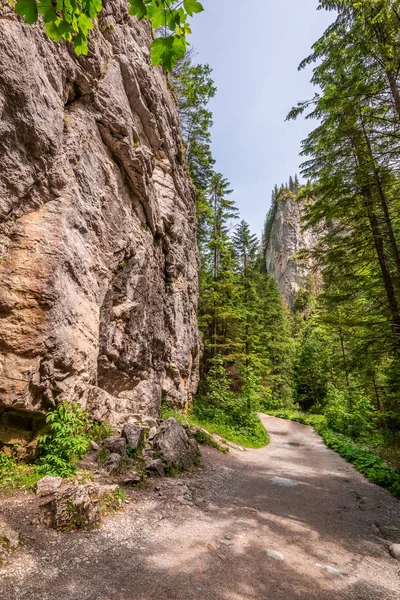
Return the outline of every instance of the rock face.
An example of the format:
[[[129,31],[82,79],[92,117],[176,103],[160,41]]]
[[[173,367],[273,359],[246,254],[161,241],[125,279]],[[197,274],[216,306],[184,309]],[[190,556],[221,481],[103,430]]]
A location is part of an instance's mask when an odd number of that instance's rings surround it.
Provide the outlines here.
[[[276,210],[269,236],[266,251],[266,262],[267,270],[274,278],[282,295],[292,307],[297,294],[302,288],[312,286],[317,293],[320,286],[320,274],[313,272],[313,266],[311,261],[296,256],[299,251],[313,249],[318,239],[318,232],[311,229],[303,230],[304,225],[301,220],[304,207],[303,203],[296,201],[295,195],[287,190],[283,193],[276,202]]]
[[[97,30],[93,33],[89,56],[77,58],[67,44],[48,41],[41,27],[25,25],[6,7],[0,8],[0,404],[3,420],[10,410],[21,415],[40,413],[64,399],[80,402],[98,420],[108,419],[115,425],[125,422],[133,412],[157,417],[162,399],[182,407],[189,402],[197,386],[199,346],[196,318],[198,282],[195,198],[183,158],[175,104],[162,71],[150,66],[151,27],[128,16],[125,0],[106,0]]]

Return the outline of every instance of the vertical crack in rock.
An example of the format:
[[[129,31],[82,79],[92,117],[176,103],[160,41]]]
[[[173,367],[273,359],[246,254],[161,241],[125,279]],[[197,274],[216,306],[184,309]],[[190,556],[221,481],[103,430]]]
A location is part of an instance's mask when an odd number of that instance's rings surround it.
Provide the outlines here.
[[[97,418],[119,423],[135,411],[157,414],[163,397],[181,407],[190,402],[198,381],[199,342],[196,318],[198,283],[195,197],[182,156],[176,107],[162,71],[150,65],[151,27],[128,16],[125,0],[104,1],[104,9],[88,57],[76,57],[66,44],[49,41],[40,27],[1,17],[0,66],[0,401],[1,410],[38,414],[61,400],[80,401]]]

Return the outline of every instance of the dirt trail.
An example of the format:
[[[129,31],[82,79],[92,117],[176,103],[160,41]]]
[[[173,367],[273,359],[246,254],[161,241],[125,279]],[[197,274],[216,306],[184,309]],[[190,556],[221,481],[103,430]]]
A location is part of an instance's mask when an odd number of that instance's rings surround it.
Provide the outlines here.
[[[23,532],[24,544],[12,565],[0,572],[0,597],[4,600],[199,600],[400,600],[400,563],[390,557],[387,548],[389,542],[400,541],[400,503],[383,490],[369,483],[339,456],[327,449],[311,428],[270,417],[262,417],[273,441],[265,450],[236,451],[224,456],[211,449],[204,449],[201,469],[192,477],[168,480],[153,480],[149,489],[131,493],[129,503],[124,511],[107,519],[100,531],[63,534],[47,530],[35,521],[38,499],[29,496],[1,500],[0,516]]]

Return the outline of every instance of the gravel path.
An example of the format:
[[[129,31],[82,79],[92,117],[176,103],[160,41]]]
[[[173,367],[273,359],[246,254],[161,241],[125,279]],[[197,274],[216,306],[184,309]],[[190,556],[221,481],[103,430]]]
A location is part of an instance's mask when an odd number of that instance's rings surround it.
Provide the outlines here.
[[[47,529],[37,522],[38,499],[32,495],[3,498],[0,503],[0,517],[22,532],[24,544],[11,565],[0,571],[0,596],[2,600],[279,600],[400,600],[400,563],[389,556],[388,544],[400,541],[400,503],[383,490],[369,483],[339,456],[325,447],[311,428],[271,417],[262,417],[271,436],[272,444],[263,450],[233,451],[227,456],[206,448],[203,452],[202,466],[193,476],[167,480],[153,480],[145,491],[132,491],[124,511],[106,519],[102,528],[93,532],[58,533]]]

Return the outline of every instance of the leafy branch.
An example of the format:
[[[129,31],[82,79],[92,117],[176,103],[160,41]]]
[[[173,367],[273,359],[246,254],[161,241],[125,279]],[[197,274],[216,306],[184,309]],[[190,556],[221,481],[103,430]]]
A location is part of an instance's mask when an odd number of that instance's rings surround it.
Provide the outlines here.
[[[160,65],[167,71],[172,71],[178,59],[182,59],[185,55],[188,44],[186,36],[192,32],[187,18],[204,10],[202,4],[196,0],[183,0],[179,2],[172,0],[129,0],[129,15],[136,16],[139,21],[145,18],[149,20],[154,30],[164,27],[165,35],[154,40],[151,47],[152,64],[156,66]],[[47,36],[56,41],[63,39],[72,43],[77,55],[86,55],[88,51],[88,36],[102,9],[102,0],[17,0],[15,7],[16,13],[24,17],[26,23],[35,24],[41,14]]]

